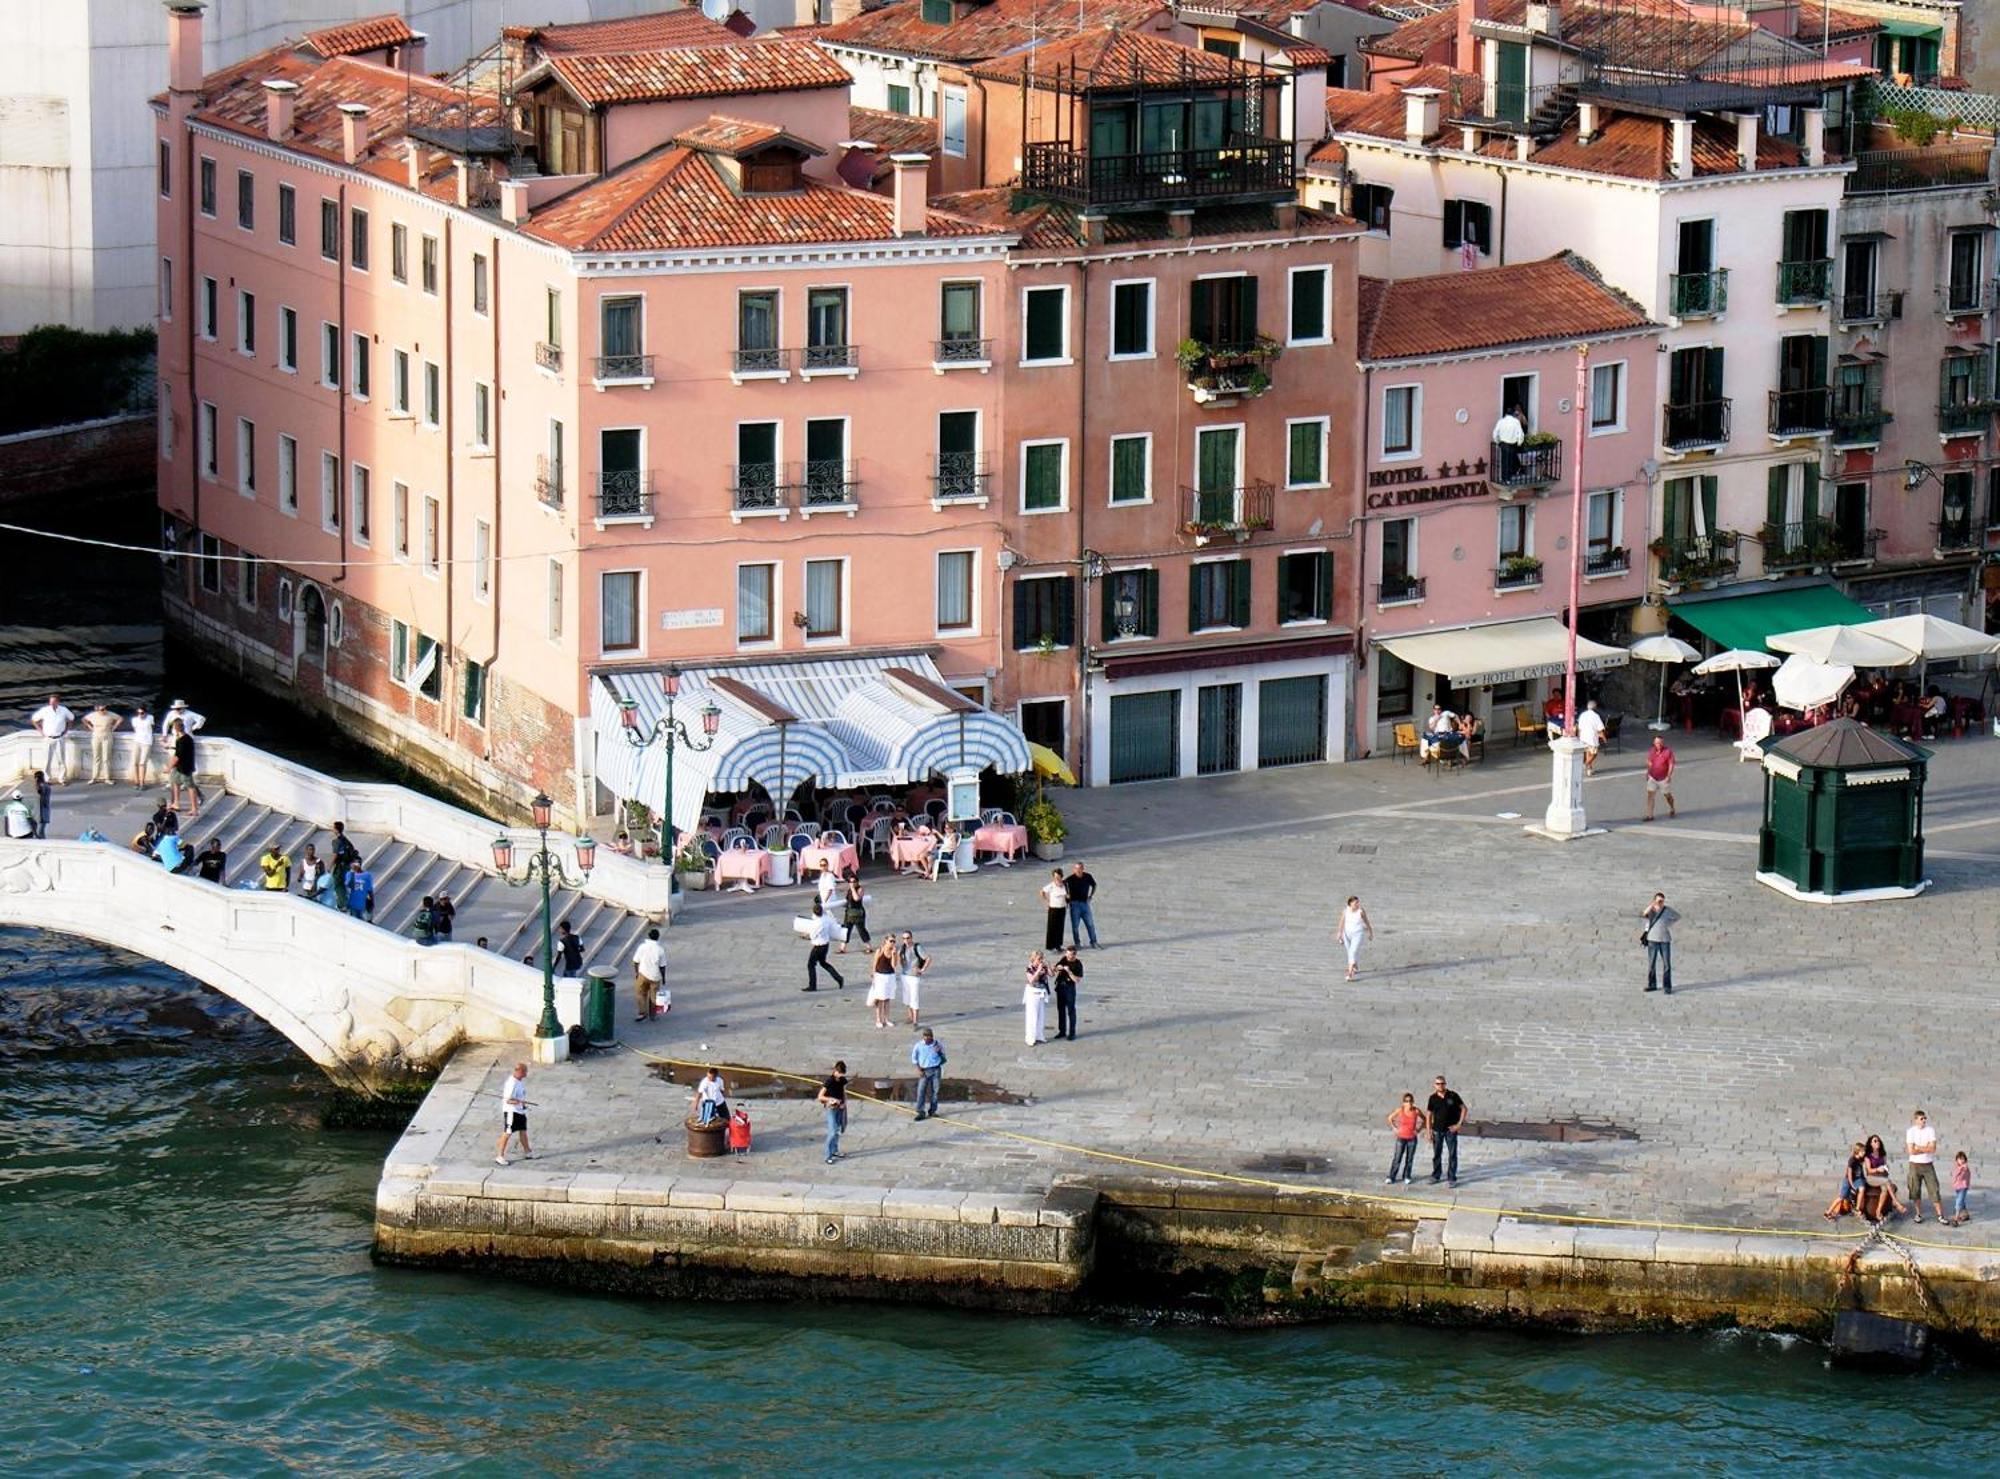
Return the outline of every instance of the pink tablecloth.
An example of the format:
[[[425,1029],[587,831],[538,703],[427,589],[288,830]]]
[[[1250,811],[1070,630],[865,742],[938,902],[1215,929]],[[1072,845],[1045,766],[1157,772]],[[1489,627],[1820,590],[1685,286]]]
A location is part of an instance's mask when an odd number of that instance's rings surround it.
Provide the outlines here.
[[[979,828],[973,835],[974,853],[983,852],[999,853],[1011,858],[1028,850],[1029,842],[1026,827],[1017,824],[1012,826],[1002,825],[990,825]]]
[[[761,848],[724,850],[717,860],[718,886],[739,882],[747,882],[753,885],[761,885],[767,877],[769,854]]]
[[[831,865],[837,877],[843,877],[849,868],[859,869],[859,856],[856,847],[852,844],[834,847],[815,844],[802,850],[799,855],[799,864],[802,877],[815,873],[823,866]]]
[[[890,844],[890,854],[893,865],[899,869],[907,866],[926,862],[935,846],[935,836],[930,833],[897,838],[892,838]]]

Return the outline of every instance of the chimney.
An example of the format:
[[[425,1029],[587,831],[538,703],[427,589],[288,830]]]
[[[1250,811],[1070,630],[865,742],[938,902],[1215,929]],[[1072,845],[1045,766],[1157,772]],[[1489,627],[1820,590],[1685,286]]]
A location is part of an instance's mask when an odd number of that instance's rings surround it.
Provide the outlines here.
[[[1452,67],[1459,72],[1474,73],[1479,71],[1476,41],[1472,32],[1473,21],[1487,17],[1489,6],[1488,0],[1457,0],[1455,46],[1451,62]]]
[[[407,187],[413,191],[421,191],[423,175],[427,162],[428,152],[415,140],[405,139],[405,157],[407,169]]]
[[[1441,89],[1427,87],[1411,87],[1402,90],[1406,106],[1405,123],[1405,140],[1412,145],[1421,145],[1439,130]]]
[[[1464,153],[1477,153],[1481,146],[1482,134],[1476,126],[1468,125],[1461,125],[1461,148]]]
[[[175,92],[199,92],[203,79],[203,15],[207,0],[171,0],[168,5],[169,49],[169,90]]]
[[[1524,131],[1514,135],[1515,158],[1523,162],[1530,160],[1534,147],[1534,139],[1530,134]]]
[[[834,25],[852,19],[860,14],[863,8],[863,0],[832,0],[828,22]]]
[[[874,153],[876,145],[869,141],[850,140],[841,142],[838,146],[843,152],[835,167],[835,174],[851,188],[859,190],[872,190],[875,173]]]
[[[354,103],[343,103],[338,105],[338,110],[342,116],[342,157],[349,165],[357,163],[368,147],[369,135],[367,120],[368,109],[365,105]]]
[[[518,224],[527,219],[530,213],[528,198],[528,184],[525,180],[509,180],[499,181],[500,211],[502,221],[508,224]]]
[[[468,159],[458,158],[453,161],[455,181],[454,186],[454,198],[456,205],[462,208],[470,206],[471,200],[471,165]]]
[[[1090,248],[1101,248],[1105,242],[1105,216],[1101,213],[1085,213],[1078,217],[1082,231],[1084,244]]]
[[[926,233],[929,155],[919,152],[900,152],[889,155],[893,170],[893,216],[895,232],[900,237],[922,236]]]
[[[427,42],[427,33],[414,32],[410,40],[401,46],[398,58],[400,69],[411,75],[425,75],[424,66]]]
[[[268,79],[261,84],[266,91],[266,134],[271,141],[282,142],[288,139],[292,131],[295,101],[299,84],[284,80]]]
[[[1560,39],[1561,31],[1560,5],[1554,0],[1528,0],[1525,17],[1526,28],[1529,32],[1545,36],[1553,40]]]
[[[1599,128],[1597,103],[1586,101],[1579,101],[1577,115],[1577,135],[1579,144],[1588,144],[1594,140]]]
[[[1740,169],[1747,173],[1756,170],[1758,147],[1758,133],[1760,118],[1756,112],[1736,114],[1737,138],[1736,150]]]
[[[1693,178],[1693,134],[1695,123],[1692,118],[1675,118],[1670,121],[1670,156],[1669,169],[1671,177],[1679,181]]]
[[[1272,216],[1274,229],[1290,232],[1296,229],[1298,204],[1295,199],[1272,204]]]
[[[1168,226],[1170,237],[1183,240],[1191,238],[1194,212],[1191,208],[1173,208],[1168,211]]]
[[[1825,137],[1825,109],[1816,107],[1808,107],[1801,110],[1803,123],[1803,144],[1806,164],[1811,167],[1823,166],[1826,162]]]

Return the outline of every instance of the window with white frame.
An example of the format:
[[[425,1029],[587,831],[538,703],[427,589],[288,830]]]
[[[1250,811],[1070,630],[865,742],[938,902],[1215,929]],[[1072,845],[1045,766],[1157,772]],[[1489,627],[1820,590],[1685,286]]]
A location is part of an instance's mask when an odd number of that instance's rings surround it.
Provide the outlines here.
[[[547,563],[546,578],[546,628],[549,639],[553,641],[560,640],[563,634],[564,608],[564,568],[561,561],[552,559]]]
[[[1509,561],[1531,559],[1533,550],[1531,506],[1518,503],[1507,503],[1499,506],[1497,551],[1500,565],[1505,566]]]
[[[943,86],[939,93],[940,147],[945,156],[964,157],[967,151],[967,94],[963,87]]]
[[[256,349],[256,299],[254,293],[239,289],[237,295],[237,352],[247,356],[254,356]]]
[[[340,385],[340,348],[339,329],[336,324],[323,321],[321,340],[321,384],[327,388],[338,389]]]
[[[1323,487],[1328,485],[1328,455],[1329,417],[1313,417],[1287,421],[1287,468],[1286,487],[1291,488]]]
[[[637,652],[640,645],[641,574],[637,571],[607,571],[600,575],[600,641],[602,652],[609,653]]]
[[[1109,498],[1111,504],[1141,504],[1150,502],[1152,496],[1150,483],[1152,438],[1150,433],[1116,435],[1110,438]]]
[[[1626,364],[1624,360],[1595,364],[1591,370],[1589,414],[1589,427],[1593,434],[1615,432],[1625,429]]]
[[[203,476],[213,480],[218,474],[217,422],[217,409],[211,402],[201,402],[198,407],[197,432],[198,460]]]
[[[200,212],[203,216],[213,218],[217,212],[216,200],[217,184],[216,161],[212,158],[204,156],[199,159],[198,170],[198,202]]]
[[[320,203],[320,249],[323,259],[338,262],[340,255],[340,236],[339,207],[335,200],[323,197]]]
[[[366,545],[371,541],[372,476],[369,467],[353,462],[350,466],[350,531],[357,544]]]
[[[461,664],[461,710],[464,718],[476,725],[483,727],[485,723],[488,680],[487,665],[465,659]]]
[[[238,602],[246,609],[255,610],[257,605],[257,590],[259,578],[259,562],[246,551],[241,551],[238,566]]]
[[[341,526],[341,504],[342,494],[339,459],[333,451],[322,451],[320,463],[321,505],[322,525],[329,531],[338,531]]]
[[[289,246],[296,245],[296,193],[293,185],[279,184],[277,192],[278,211],[277,234],[280,243]]]
[[[441,424],[441,371],[438,363],[426,361],[423,366],[423,425],[429,429],[437,429]]]
[[[349,262],[354,271],[368,272],[370,263],[369,213],[359,208],[350,208],[350,247]]]
[[[255,423],[247,418],[238,418],[236,425],[236,462],[239,492],[246,496],[255,497],[256,488]]]
[[[218,334],[219,302],[219,285],[214,277],[202,276],[199,309],[199,333],[202,338],[212,341],[216,339]]]
[[[298,366],[298,316],[293,308],[281,306],[278,315],[278,364],[282,371],[296,373]]]
[[[1420,428],[1422,387],[1417,385],[1386,386],[1383,392],[1381,452],[1385,458],[1420,456]]]
[[[483,254],[474,254],[472,258],[472,308],[474,313],[485,317],[489,311],[489,259]]]
[[[423,501],[422,551],[424,567],[429,574],[436,577],[441,571],[440,503],[436,497],[427,495]]]
[[[1046,440],[1021,443],[1021,508],[1023,513],[1058,512],[1067,507],[1067,463],[1068,443],[1066,439]]]
[[[1114,360],[1148,358],[1154,355],[1154,281],[1150,279],[1117,281],[1112,285],[1110,357]]]
[[[255,178],[251,171],[239,169],[236,176],[237,188],[236,213],[239,228],[246,231],[255,231]]]
[[[937,556],[937,583],[936,628],[939,633],[969,633],[975,628],[975,552],[967,550],[941,551]]]
[[[219,594],[223,588],[223,563],[221,542],[217,537],[204,533],[199,536],[198,547],[201,589],[206,593]]]
[[[356,400],[367,400],[371,394],[370,339],[366,334],[355,332],[351,338],[350,381],[350,393]]]
[[[1313,344],[1331,342],[1331,302],[1330,265],[1293,268],[1288,275],[1289,288],[1288,339],[1291,344]]]
[[[399,347],[392,350],[392,368],[391,413],[397,415],[407,415],[410,410],[410,357],[407,351]]]
[[[408,484],[396,479],[392,484],[392,557],[399,560],[406,560],[410,552],[410,490]]]
[[[488,520],[475,520],[473,535],[473,578],[475,599],[483,603],[490,599],[492,587],[492,526]]]
[[[1604,489],[1588,492],[1586,504],[1586,574],[1613,573],[1624,564],[1622,544],[1622,498],[1618,489]]]
[[[739,645],[773,643],[776,639],[775,620],[777,566],[772,563],[750,563],[736,566],[736,639]]]
[[[280,434],[277,443],[277,485],[279,509],[289,514],[295,514],[297,509],[297,440],[290,435]]]
[[[159,317],[163,320],[170,321],[173,316],[173,263],[171,258],[161,257],[160,263],[158,310]]]
[[[421,253],[420,266],[422,291],[434,295],[439,292],[439,240],[436,236],[426,235],[421,238]]]
[[[1066,363],[1069,357],[1067,334],[1069,291],[1066,285],[1025,288],[1022,292],[1023,346],[1020,364],[1027,365]]]
[[[391,252],[390,275],[395,282],[407,284],[408,278],[408,229],[402,222],[392,223],[391,232]]]
[[[804,561],[806,636],[809,641],[829,641],[842,639],[845,634],[845,558],[809,560]]]
[[[473,394],[472,444],[475,450],[484,451],[491,449],[491,386],[484,382],[474,382]]]

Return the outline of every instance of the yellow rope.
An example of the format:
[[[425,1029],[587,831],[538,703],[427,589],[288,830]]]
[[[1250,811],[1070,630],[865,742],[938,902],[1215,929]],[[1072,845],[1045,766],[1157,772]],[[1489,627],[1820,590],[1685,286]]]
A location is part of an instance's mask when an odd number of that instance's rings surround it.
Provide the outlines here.
[[[1777,1229],[1630,1219],[1483,1206],[1406,1197],[1381,1196],[1344,1189],[1285,1182],[1276,1179],[1196,1168],[1078,1145],[957,1118],[940,1116],[957,1128],[1074,1155],[1166,1173],[1291,1193],[1328,1196],[1379,1206],[1447,1214],[1453,1212],[1487,1213],[1523,1220],[1592,1227],[1701,1232],[1740,1236],[1771,1236],[1845,1242],[1853,1241],[1853,1233],[1804,1229]],[[781,1070],[672,1058],[620,1044],[644,1060],[669,1066],[705,1069],[713,1065],[816,1086],[822,1079]],[[2000,1253],[2000,1248],[1979,1245],[1949,1244],[1899,1236],[1898,1241],[1916,1247],[1980,1253]],[[848,1097],[913,1116],[915,1110],[898,1102],[850,1090]]]

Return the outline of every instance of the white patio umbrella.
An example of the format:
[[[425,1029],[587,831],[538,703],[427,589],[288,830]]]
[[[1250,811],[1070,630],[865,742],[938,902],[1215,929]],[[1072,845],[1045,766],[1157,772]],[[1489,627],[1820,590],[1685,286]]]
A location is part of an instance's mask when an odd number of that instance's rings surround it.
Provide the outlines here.
[[[1855,671],[1852,665],[1820,663],[1803,654],[1795,653],[1787,658],[1773,673],[1773,689],[1779,703],[1785,707],[1801,710],[1834,702],[1854,679]]]
[[[1723,672],[1731,672],[1735,674],[1738,691],[1738,714],[1742,714],[1745,705],[1742,675],[1744,671],[1767,670],[1779,666],[1780,659],[1767,652],[1751,649],[1727,649],[1695,665],[1693,672],[1705,676]]]
[[[1820,664],[1860,667],[1899,667],[1911,665],[1919,660],[1918,651],[1859,626],[1829,625],[1770,635],[1765,644],[1776,651],[1803,655]]]
[[[2000,653],[2000,638],[1926,613],[1919,613],[1856,624],[1851,630],[1888,640],[1916,652],[1924,662]]]
[[[1658,732],[1670,728],[1663,718],[1665,673],[1666,666],[1695,661],[1701,656],[1698,650],[1682,640],[1663,634],[1657,634],[1642,638],[1627,649],[1632,658],[1660,664],[1656,718],[1648,727]]]

